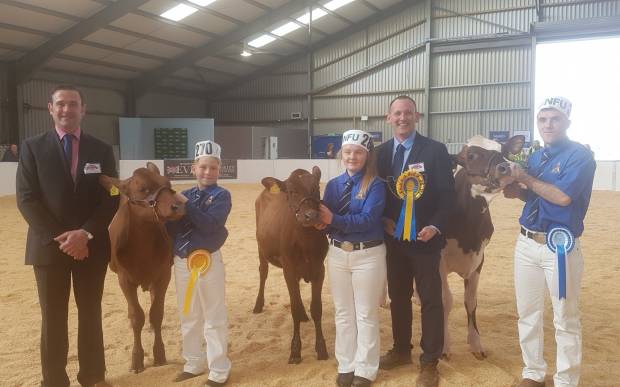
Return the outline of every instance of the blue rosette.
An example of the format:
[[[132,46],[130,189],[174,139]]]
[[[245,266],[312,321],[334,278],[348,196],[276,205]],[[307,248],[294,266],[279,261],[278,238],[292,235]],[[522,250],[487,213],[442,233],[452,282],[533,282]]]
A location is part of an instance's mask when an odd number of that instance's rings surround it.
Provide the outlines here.
[[[569,252],[574,248],[575,242],[574,236],[568,228],[561,226],[556,226],[550,228],[546,235],[546,240],[547,246],[552,252],[556,254],[557,262],[558,292],[558,299],[566,299],[566,258]]]

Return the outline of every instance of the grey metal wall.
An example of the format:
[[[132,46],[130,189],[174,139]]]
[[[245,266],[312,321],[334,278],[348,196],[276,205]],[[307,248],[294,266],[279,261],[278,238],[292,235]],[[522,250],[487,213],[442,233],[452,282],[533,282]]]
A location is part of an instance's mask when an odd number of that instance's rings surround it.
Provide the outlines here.
[[[229,91],[222,99],[212,104],[215,119],[229,121],[244,125],[272,124],[289,120],[291,112],[301,111],[305,120],[294,123],[300,128],[307,127],[307,113],[313,111],[311,126],[314,134],[339,133],[350,128],[384,132],[384,138],[391,137],[391,130],[385,120],[387,105],[397,95],[408,94],[416,100],[423,117],[418,128],[421,132],[446,143],[454,143],[454,149],[476,133],[486,135],[493,130],[532,130],[535,47],[537,39],[558,39],[601,34],[620,34],[620,0],[423,0],[410,2],[410,7],[369,27],[313,52],[312,89],[309,84],[308,68],[306,59]],[[368,116],[368,120],[361,121],[360,116]]]

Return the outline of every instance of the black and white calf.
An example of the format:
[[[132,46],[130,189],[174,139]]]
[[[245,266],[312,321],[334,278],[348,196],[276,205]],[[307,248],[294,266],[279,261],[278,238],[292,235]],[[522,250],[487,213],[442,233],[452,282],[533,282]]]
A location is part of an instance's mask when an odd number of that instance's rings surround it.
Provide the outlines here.
[[[448,318],[453,302],[447,279],[449,273],[455,272],[464,279],[464,300],[468,321],[468,344],[473,355],[479,359],[484,359],[486,354],[481,342],[476,322],[477,292],[480,275],[484,259],[484,251],[490,240],[494,230],[489,210],[489,204],[502,190],[505,186],[515,181],[510,175],[509,154],[519,154],[524,144],[524,136],[514,136],[503,145],[480,136],[475,136],[464,146],[459,154],[454,157],[457,164],[455,176],[455,185],[457,193],[457,205],[445,231],[448,245],[442,250],[440,269],[443,286],[444,320],[445,334],[443,356],[448,359],[450,355],[450,339],[448,327]]]

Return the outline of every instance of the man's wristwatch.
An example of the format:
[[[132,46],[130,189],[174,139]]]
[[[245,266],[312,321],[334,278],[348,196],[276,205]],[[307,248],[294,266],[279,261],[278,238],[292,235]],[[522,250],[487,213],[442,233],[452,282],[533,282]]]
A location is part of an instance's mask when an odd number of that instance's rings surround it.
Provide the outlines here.
[[[88,240],[92,240],[94,237],[91,233],[83,229],[81,229],[86,235],[88,239]]]

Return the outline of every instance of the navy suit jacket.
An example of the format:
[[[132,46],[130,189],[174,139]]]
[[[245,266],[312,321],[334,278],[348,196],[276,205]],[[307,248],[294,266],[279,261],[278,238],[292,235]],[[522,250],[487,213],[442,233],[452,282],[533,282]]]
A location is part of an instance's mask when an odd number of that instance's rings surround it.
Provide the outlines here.
[[[109,261],[110,255],[110,242],[107,228],[118,207],[118,196],[113,197],[100,185],[98,180],[101,173],[117,178],[116,164],[111,146],[82,131],[81,135],[75,184],[71,176],[69,163],[65,160],[62,146],[55,129],[42,134],[31,138],[22,143],[16,179],[16,195],[18,208],[29,225],[28,230],[26,250],[26,264],[37,265],[70,264],[74,259],[63,253],[53,238],[67,231],[81,228],[91,233],[94,238],[88,242],[89,256],[86,261],[100,260]],[[99,164],[102,172],[84,174],[85,163]]]
[[[456,197],[451,158],[445,145],[416,133],[413,146],[405,163],[405,168],[414,163],[424,163],[424,170],[423,174],[426,185],[423,195],[415,203],[416,235],[424,226],[435,225],[441,232],[427,242],[411,242],[412,247],[415,251],[428,252],[438,251],[445,246],[445,238],[446,224],[456,204]],[[377,147],[377,166],[379,176],[386,180],[386,203],[384,215],[397,223],[403,201],[396,194],[395,184],[398,177],[392,177],[392,163],[394,140],[393,138]]]

